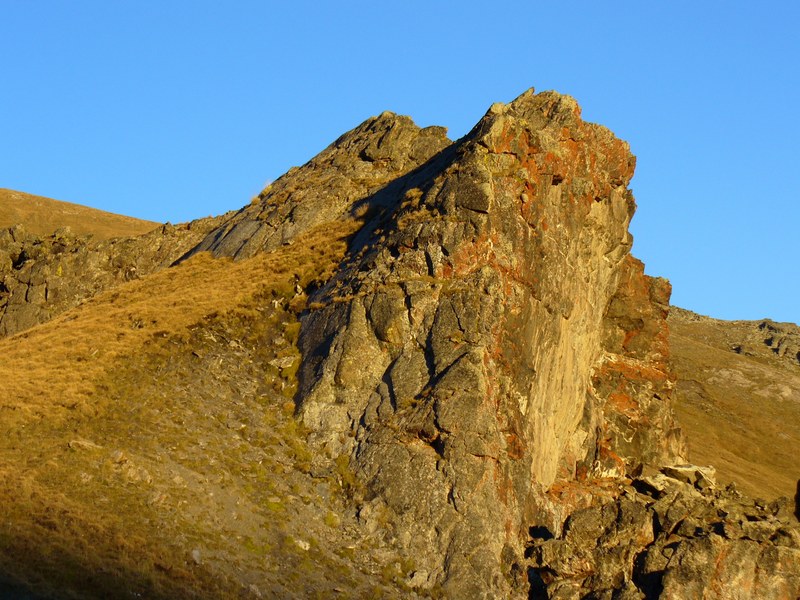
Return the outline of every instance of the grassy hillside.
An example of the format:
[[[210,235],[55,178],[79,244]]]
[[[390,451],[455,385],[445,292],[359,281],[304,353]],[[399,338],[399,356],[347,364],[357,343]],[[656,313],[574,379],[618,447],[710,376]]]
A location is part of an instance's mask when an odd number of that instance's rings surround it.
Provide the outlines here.
[[[678,376],[676,409],[679,421],[688,438],[691,462],[716,466],[719,482],[735,482],[740,489],[755,498],[772,499],[779,496],[794,498],[800,473],[800,429],[800,363],[794,353],[782,352],[775,342],[776,335],[769,333],[770,322],[721,321],[678,310],[670,318],[672,357]],[[798,328],[789,324],[777,324],[776,328],[784,332],[788,342]]]
[[[10,227],[21,223],[28,231],[41,236],[49,235],[61,227],[68,226],[75,234],[91,234],[97,239],[108,239],[114,237],[125,237],[143,234],[158,226],[158,223],[136,219],[74,204],[6,189],[0,188],[0,228]]]
[[[345,464],[329,473],[311,473],[304,431],[293,415],[296,368],[299,364],[297,312],[304,308],[305,296],[296,289],[328,275],[343,255],[352,224],[313,232],[282,250],[235,263],[199,255],[180,265],[105,292],[48,323],[1,341],[3,394],[0,404],[0,578],[45,595],[58,593],[58,598],[208,598],[331,597],[342,593],[368,597],[392,597],[413,565],[394,563],[380,538],[354,534],[359,524],[345,506],[354,489]]]

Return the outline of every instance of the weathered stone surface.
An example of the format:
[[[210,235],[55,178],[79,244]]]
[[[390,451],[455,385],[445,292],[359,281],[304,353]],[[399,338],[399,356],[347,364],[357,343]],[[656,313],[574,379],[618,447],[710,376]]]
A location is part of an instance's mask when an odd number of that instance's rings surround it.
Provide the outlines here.
[[[300,415],[312,429],[321,470],[327,457],[346,456],[366,488],[366,499],[379,498],[388,505],[399,546],[428,566],[429,584],[438,583],[453,597],[491,597],[523,593],[517,580],[529,517],[542,507],[536,497],[558,480],[624,473],[647,462],[675,459],[682,447],[668,408],[672,377],[666,366],[665,319],[669,285],[644,276],[640,264],[630,258],[629,222],[635,205],[627,186],[635,164],[627,146],[602,127],[582,122],[574,99],[556,94],[528,92],[509,105],[494,105],[468,136],[392,185],[391,211],[375,216],[357,238],[348,264],[311,298],[313,310],[303,318],[300,346],[303,353],[298,400]],[[638,311],[627,321],[630,304]]]
[[[699,490],[697,486],[669,477],[658,480],[660,485],[653,487],[653,477],[634,480],[615,480],[616,492],[608,498],[608,481],[594,503],[569,515],[555,536],[532,536],[527,553],[530,558],[531,598],[712,598],[793,599],[800,595],[800,527],[767,511],[732,490]],[[592,496],[594,490],[586,489],[586,496]],[[704,468],[694,467],[694,471],[702,473]]]
[[[391,194],[377,194],[378,190],[398,177],[417,167],[450,144],[443,127],[419,128],[407,117],[385,112],[345,134],[302,167],[292,169],[268,187],[249,205],[227,218],[206,236],[193,252],[210,251],[216,256],[249,257],[260,251],[271,250],[283,244],[291,243],[298,235],[314,226],[346,216],[362,217],[392,198]],[[363,201],[369,196],[370,203]]]
[[[670,401],[676,378],[671,369],[667,321],[671,288],[666,280],[644,276],[644,265],[628,254],[621,266],[618,287],[608,306],[603,323],[603,358],[592,375],[592,389],[598,404],[603,406],[603,416],[598,425],[602,431],[601,438],[608,441],[600,445],[594,464],[594,472],[603,476],[615,476],[639,471],[643,464],[660,464],[671,458],[686,457],[687,452],[682,435],[674,423]]]

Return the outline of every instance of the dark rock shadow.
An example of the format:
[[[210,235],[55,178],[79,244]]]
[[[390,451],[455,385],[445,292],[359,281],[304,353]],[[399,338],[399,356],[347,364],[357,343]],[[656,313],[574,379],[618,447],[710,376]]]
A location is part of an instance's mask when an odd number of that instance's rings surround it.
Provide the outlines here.
[[[360,214],[365,222],[351,243],[348,254],[352,256],[357,254],[374,241],[375,230],[391,227],[393,221],[392,217],[399,206],[406,192],[414,188],[419,188],[424,195],[430,188],[436,176],[446,170],[454,161],[457,156],[457,150],[460,145],[460,141],[451,144],[433,156],[417,168],[393,180],[376,192],[357,201],[353,204],[349,212],[350,216],[354,218]]]
[[[355,273],[368,266],[370,250],[378,245],[379,237],[396,227],[396,214],[408,190],[419,188],[423,195],[430,189],[436,176],[450,166],[457,155],[458,143],[454,143],[433,156],[417,168],[393,180],[376,192],[356,201],[344,215],[365,221],[349,242],[347,251],[332,277],[309,295],[309,305],[318,302],[329,304],[325,300],[346,273]],[[296,410],[300,410],[304,398],[319,375],[318,369],[331,350],[331,344],[339,328],[344,325],[348,317],[348,310],[327,308],[313,311],[307,310],[300,315],[301,329],[298,344],[303,359],[298,374],[298,390],[294,399]]]

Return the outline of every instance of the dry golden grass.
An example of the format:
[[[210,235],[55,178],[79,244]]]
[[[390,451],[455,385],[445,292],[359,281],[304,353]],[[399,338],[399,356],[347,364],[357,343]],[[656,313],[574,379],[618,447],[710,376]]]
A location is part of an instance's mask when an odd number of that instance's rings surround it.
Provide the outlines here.
[[[292,417],[291,391],[297,363],[270,371],[270,360],[297,354],[295,311],[303,308],[304,296],[294,298],[296,285],[326,278],[343,256],[356,223],[343,223],[313,230],[290,246],[237,263],[199,255],[181,265],[107,291],[55,320],[0,342],[3,394],[0,398],[0,578],[16,578],[24,587],[66,598],[146,597],[155,599],[248,597],[247,582],[258,581],[267,597],[284,596],[289,575],[299,591],[313,578],[319,588],[332,576],[347,586],[351,573],[321,542],[304,551],[290,536],[339,535],[323,519],[335,506],[316,495],[320,481],[307,474],[309,458],[302,428]],[[280,338],[273,348],[264,344]],[[203,558],[193,558],[198,547]]]
[[[133,353],[154,336],[167,336],[182,332],[208,314],[223,311],[236,306],[258,292],[272,288],[292,289],[296,277],[306,282],[330,272],[346,249],[345,237],[356,227],[352,222],[314,230],[288,247],[238,262],[200,254],[177,266],[142,279],[129,282],[103,293],[49,322],[12,337],[0,340],[0,381],[4,381],[4,393],[0,402],[0,418],[4,428],[21,426],[31,420],[47,419],[56,422],[71,410],[90,416],[102,410],[101,401],[95,393],[95,382],[112,367],[116,357]]]
[[[69,226],[74,233],[83,235],[91,234],[97,239],[108,239],[114,237],[127,237],[139,235],[150,231],[160,225],[157,223],[115,214],[75,204],[0,188],[0,228],[10,227],[21,223],[26,230],[37,235],[46,236],[65,226]]]
[[[732,482],[749,495],[770,500],[783,495],[793,500],[800,475],[800,433],[796,426],[800,421],[800,369],[766,356],[738,354],[731,349],[731,341],[737,337],[735,323],[705,319],[694,322],[670,319],[672,356],[678,378],[676,414],[689,443],[690,461],[699,464],[711,464],[716,468],[718,481],[724,484]]]
[[[94,597],[139,597],[156,598],[199,597],[202,592],[218,597],[225,586],[200,569],[187,569],[177,557],[165,556],[163,550],[144,534],[146,530],[134,531],[126,525],[121,515],[105,510],[100,517],[82,497],[71,497],[69,489],[60,492],[17,469],[2,468],[0,472],[0,497],[3,501],[2,514],[6,524],[0,535],[0,571],[4,577],[20,575],[20,581],[50,597],[69,598],[84,598],[83,590],[91,589]]]

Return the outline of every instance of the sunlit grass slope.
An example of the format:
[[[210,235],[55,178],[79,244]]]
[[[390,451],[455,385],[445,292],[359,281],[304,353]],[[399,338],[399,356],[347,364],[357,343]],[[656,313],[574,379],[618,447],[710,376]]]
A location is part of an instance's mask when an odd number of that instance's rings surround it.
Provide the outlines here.
[[[235,263],[200,255],[174,267],[102,294],[46,324],[0,342],[2,394],[0,398],[0,580],[11,581],[43,595],[64,598],[209,598],[328,597],[337,588],[365,597],[390,595],[394,579],[407,573],[382,570],[365,577],[371,550],[347,533],[354,526],[341,508],[349,484],[345,464],[340,472],[311,474],[305,433],[293,415],[292,397],[296,388],[298,315],[306,297],[296,289],[327,277],[344,254],[352,223],[314,231],[281,250]]]
[[[670,319],[671,350],[678,379],[676,409],[679,422],[687,437],[692,463],[715,465],[720,483],[733,482],[751,497],[770,500],[783,495],[793,500],[800,475],[800,429],[800,366],[773,358],[765,346],[763,352],[739,353],[734,350],[754,324],[746,322],[726,322],[703,317],[698,320]]]
[[[0,188],[0,229],[22,224],[27,231],[42,236],[50,235],[58,229],[67,226],[76,234],[91,234],[97,239],[108,239],[114,237],[126,237],[139,235],[150,231],[160,224],[116,214],[79,205],[16,191]]]

